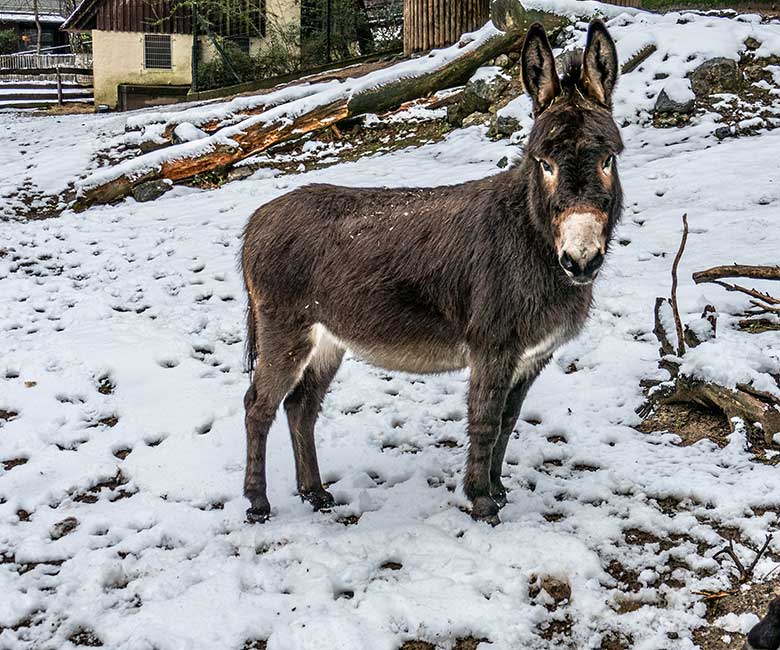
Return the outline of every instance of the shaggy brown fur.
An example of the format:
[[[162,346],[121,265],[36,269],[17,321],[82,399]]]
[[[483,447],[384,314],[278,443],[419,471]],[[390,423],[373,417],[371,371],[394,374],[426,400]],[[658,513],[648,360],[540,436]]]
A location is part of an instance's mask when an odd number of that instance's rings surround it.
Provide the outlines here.
[[[548,41],[540,25],[530,27],[523,52],[524,77],[538,116],[521,164],[501,174],[454,186],[412,189],[371,189],[316,185],[306,186],[264,205],[252,216],[245,231],[242,265],[248,296],[248,354],[255,371],[245,398],[247,441],[245,493],[250,502],[249,520],[262,522],[270,513],[265,481],[266,438],[280,401],[285,403],[294,449],[299,494],[320,509],[334,503],[321,484],[314,442],[314,427],[322,400],[347,348],[367,361],[386,368],[414,372],[440,372],[469,367],[471,371],[468,404],[469,453],[464,485],[475,518],[497,523],[499,507],[507,500],[500,478],[505,449],[528,389],[558,345],[577,334],[585,321],[591,301],[591,287],[623,205],[615,158],[623,146],[609,106],[618,69],[614,46],[602,22],[592,23],[582,64],[574,64],[559,81]]]

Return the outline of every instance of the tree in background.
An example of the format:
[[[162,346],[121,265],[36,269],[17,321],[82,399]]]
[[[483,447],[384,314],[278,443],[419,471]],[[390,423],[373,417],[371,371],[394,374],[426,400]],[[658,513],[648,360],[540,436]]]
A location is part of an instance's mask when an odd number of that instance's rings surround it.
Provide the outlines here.
[[[0,30],[0,54],[11,54],[16,52],[19,48],[19,37],[14,30]]]

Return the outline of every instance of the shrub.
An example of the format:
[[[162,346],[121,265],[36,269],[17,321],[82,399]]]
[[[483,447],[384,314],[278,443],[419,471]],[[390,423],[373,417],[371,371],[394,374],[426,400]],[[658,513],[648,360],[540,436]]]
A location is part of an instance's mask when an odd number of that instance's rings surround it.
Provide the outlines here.
[[[0,30],[0,54],[9,54],[17,52],[20,48],[20,42],[18,36],[14,30]]]

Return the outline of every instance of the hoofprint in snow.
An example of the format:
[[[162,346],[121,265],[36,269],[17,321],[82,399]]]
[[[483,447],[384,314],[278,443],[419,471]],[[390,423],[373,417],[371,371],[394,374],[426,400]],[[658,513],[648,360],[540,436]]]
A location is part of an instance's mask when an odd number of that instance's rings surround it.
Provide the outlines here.
[[[565,631],[570,647],[695,648],[692,631],[706,622],[700,591],[728,588],[730,573],[713,559],[729,528],[739,553],[760,542],[778,524],[780,469],[756,460],[739,425],[725,448],[706,441],[682,447],[675,432],[638,433],[635,410],[643,401],[639,380],[660,375],[652,326],[653,298],[668,294],[670,255],[679,241],[681,212],[688,212],[692,232],[680,271],[680,304],[689,320],[710,302],[721,310],[719,338],[695,349],[699,375],[725,382],[768,382],[780,369],[780,333],[738,334],[733,317],[746,303],[716,287],[692,285],[690,272],[730,261],[777,262],[780,130],[718,143],[711,134],[717,123],[705,113],[683,129],[657,130],[644,126],[651,103],[646,94],[664,50],[658,56],[617,87],[617,108],[627,148],[619,164],[627,198],[625,217],[597,287],[593,314],[583,334],[558,352],[528,396],[505,466],[509,500],[497,529],[471,521],[459,486],[465,455],[465,373],[420,377],[388,373],[348,358],[331,388],[317,430],[321,467],[340,505],[331,513],[314,513],[294,495],[293,461],[283,413],[270,433],[269,479],[274,518],[262,526],[245,525],[241,492],[244,448],[242,397],[248,381],[242,369],[244,299],[236,262],[242,227],[255,207],[307,182],[410,186],[460,182],[496,172],[499,158],[516,155],[517,145],[489,141],[481,127],[453,131],[444,141],[298,175],[281,176],[269,170],[209,192],[179,186],[154,203],[125,202],[41,222],[0,222],[0,595],[0,648],[58,648],[98,642],[113,650],[242,648],[248,640],[267,640],[268,650],[394,650],[411,638],[448,648],[460,637],[489,640],[482,648],[550,648],[554,631]],[[10,204],[25,183],[61,190],[94,163],[92,153],[120,139],[126,116],[15,117],[6,123],[6,137],[46,144],[23,155],[3,150],[2,194]],[[760,31],[764,43],[780,52],[780,26],[689,15],[684,26],[667,17],[619,14],[608,23],[624,58],[647,37],[681,59],[710,47],[735,57],[746,35]],[[547,593],[531,587],[547,577],[570,584],[571,598],[555,605]],[[774,570],[780,539],[756,568],[758,578]],[[724,635],[738,631],[733,620],[723,620]]]

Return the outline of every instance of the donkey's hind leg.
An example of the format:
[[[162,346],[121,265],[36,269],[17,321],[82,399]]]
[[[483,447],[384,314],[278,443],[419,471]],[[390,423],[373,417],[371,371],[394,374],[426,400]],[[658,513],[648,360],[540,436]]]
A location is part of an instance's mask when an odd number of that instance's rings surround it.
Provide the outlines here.
[[[257,332],[258,361],[254,371],[252,383],[245,396],[245,421],[247,437],[247,454],[244,493],[251,503],[247,513],[247,520],[253,523],[265,521],[270,516],[270,505],[267,497],[266,474],[266,443],[269,430],[274,420],[279,404],[299,380],[307,362],[313,345],[310,336],[309,328],[301,327],[281,328],[269,323],[263,323]]]
[[[315,424],[324,398],[331,382],[339,368],[344,354],[344,350],[326,341],[319,341],[311,359],[295,389],[285,398],[284,405],[287,415],[294,453],[296,469],[297,487],[299,495],[313,506],[315,510],[327,509],[334,505],[334,498],[322,487],[317,457],[314,434]]]

